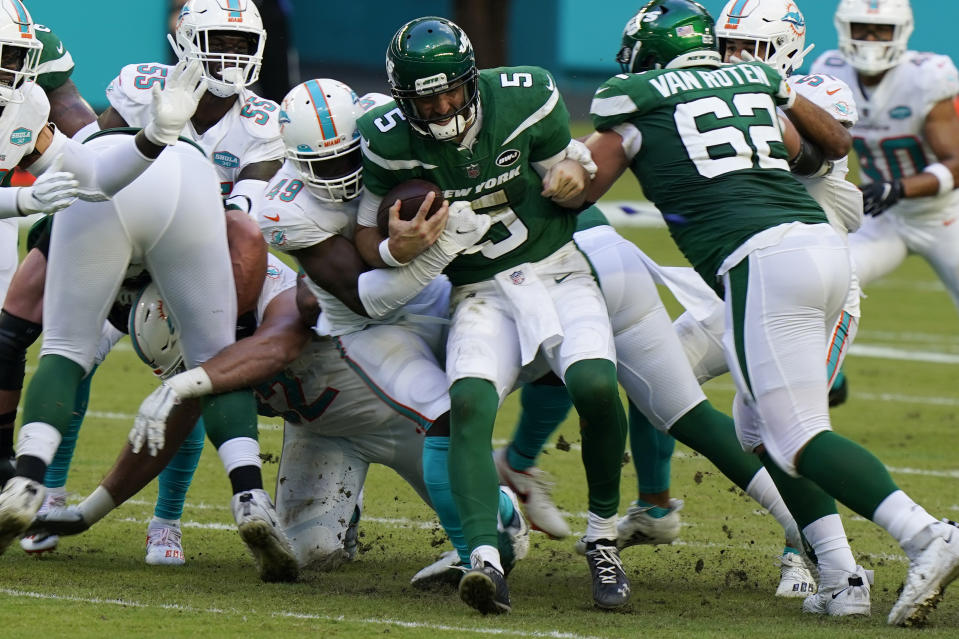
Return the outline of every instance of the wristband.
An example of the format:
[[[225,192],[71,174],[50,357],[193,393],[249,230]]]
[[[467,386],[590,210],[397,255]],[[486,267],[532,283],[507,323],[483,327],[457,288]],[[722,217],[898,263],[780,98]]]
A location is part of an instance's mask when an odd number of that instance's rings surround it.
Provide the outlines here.
[[[409,262],[401,262],[395,258],[393,256],[390,252],[388,242],[389,244],[389,238],[388,238],[381,241],[378,247],[379,254],[384,263],[392,267],[400,267],[405,266]]]
[[[939,180],[939,189],[937,195],[941,196],[952,191],[955,187],[954,178],[952,171],[942,163],[935,163],[925,167],[922,171],[933,175]]]
[[[202,366],[198,366],[178,374],[163,382],[167,385],[181,398],[193,398],[209,394],[213,392],[213,386],[210,378]]]

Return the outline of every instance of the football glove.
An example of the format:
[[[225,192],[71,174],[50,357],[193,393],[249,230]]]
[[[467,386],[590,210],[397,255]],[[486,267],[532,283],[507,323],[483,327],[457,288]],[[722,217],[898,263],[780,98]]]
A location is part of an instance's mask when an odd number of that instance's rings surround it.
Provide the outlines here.
[[[151,97],[151,120],[144,129],[144,133],[149,141],[159,146],[175,144],[181,132],[195,112],[200,99],[206,91],[207,81],[202,76],[202,63],[198,60],[180,61],[166,79],[162,91],[158,83],[153,85]]]
[[[491,215],[475,213],[469,201],[455,201],[449,205],[449,214],[444,231],[436,241],[438,248],[448,255],[454,255],[465,252],[470,253],[478,251],[480,247],[474,246],[488,231],[492,223]]]
[[[891,181],[881,181],[871,183],[861,188],[863,196],[863,210],[864,214],[872,216],[878,216],[895,204],[904,196],[901,180],[895,179]]]
[[[181,399],[169,384],[163,383],[143,400],[134,419],[134,424],[128,436],[128,440],[135,454],[139,453],[145,444],[150,455],[155,457],[165,444],[165,431],[167,419],[174,406],[181,403]]]
[[[47,171],[37,177],[32,186],[18,188],[17,197],[17,205],[20,215],[25,216],[37,213],[54,213],[67,207],[75,201],[80,193],[79,184],[73,173],[61,170],[63,159],[62,153],[56,157]]]

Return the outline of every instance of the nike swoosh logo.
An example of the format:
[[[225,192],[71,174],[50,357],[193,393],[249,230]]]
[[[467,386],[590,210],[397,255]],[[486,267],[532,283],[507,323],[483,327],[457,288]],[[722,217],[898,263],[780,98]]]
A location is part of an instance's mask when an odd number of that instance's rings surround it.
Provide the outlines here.
[[[833,95],[841,90],[841,88],[837,88],[831,91],[826,91],[827,95]]]
[[[277,222],[280,220],[280,216],[277,214],[276,216],[272,216],[264,214],[264,218],[272,221]]]
[[[561,277],[554,277],[554,279],[555,283],[559,284],[566,280],[566,279],[572,275],[572,273],[567,273],[567,274]]]
[[[59,42],[57,48],[57,52],[58,54],[62,54],[64,50],[62,42]]]
[[[945,226],[949,226],[956,222],[956,218],[951,218],[949,219],[944,221],[943,224]]]

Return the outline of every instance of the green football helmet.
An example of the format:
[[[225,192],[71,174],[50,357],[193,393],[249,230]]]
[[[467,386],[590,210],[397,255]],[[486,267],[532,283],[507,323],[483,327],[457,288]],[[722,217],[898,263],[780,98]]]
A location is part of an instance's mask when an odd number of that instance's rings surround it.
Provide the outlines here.
[[[678,68],[698,66],[720,66],[722,62],[714,30],[714,20],[703,6],[691,0],[652,0],[630,19],[623,32],[622,45],[616,58],[625,73],[634,73],[663,68]]]
[[[436,17],[424,17],[410,21],[398,30],[391,40],[387,52],[386,61],[391,93],[412,127],[421,134],[440,140],[453,139],[465,132],[476,121],[476,107],[478,99],[477,72],[473,48],[467,36],[460,27],[447,19]],[[414,99],[452,91],[461,87],[465,88],[465,103],[451,114],[429,118],[421,117]]]

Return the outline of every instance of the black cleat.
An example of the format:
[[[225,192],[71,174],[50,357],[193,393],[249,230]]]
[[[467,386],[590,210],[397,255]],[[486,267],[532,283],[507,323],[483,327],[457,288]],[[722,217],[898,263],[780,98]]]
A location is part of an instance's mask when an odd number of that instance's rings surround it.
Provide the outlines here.
[[[838,406],[846,402],[848,395],[848,385],[847,378],[841,370],[828,393],[828,404],[829,408]]]
[[[489,614],[502,614],[511,612],[511,606],[508,589],[504,575],[487,562],[481,567],[472,568],[461,579],[459,585],[459,595],[464,602],[484,615]]]
[[[586,559],[590,570],[592,581],[592,592],[595,605],[603,609],[617,609],[628,603],[630,596],[630,582],[624,571],[618,552],[615,541],[601,539],[593,542],[587,542]]]

